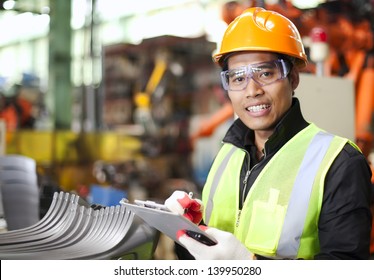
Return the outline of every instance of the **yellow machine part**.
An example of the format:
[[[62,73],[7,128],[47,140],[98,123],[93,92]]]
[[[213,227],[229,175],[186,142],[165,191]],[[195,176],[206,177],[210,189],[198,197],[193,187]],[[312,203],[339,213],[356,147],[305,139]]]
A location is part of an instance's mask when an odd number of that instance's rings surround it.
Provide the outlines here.
[[[43,131],[22,130],[14,132],[8,132],[6,148],[6,154],[19,154],[32,158],[37,162],[38,166],[54,169],[52,172],[58,176],[59,184],[66,190],[73,190],[78,184],[93,183],[92,170],[92,165],[95,161],[99,160],[111,162],[121,162],[129,160],[135,160],[140,157],[141,142],[138,138],[121,133],[112,132],[77,133],[70,131]]]

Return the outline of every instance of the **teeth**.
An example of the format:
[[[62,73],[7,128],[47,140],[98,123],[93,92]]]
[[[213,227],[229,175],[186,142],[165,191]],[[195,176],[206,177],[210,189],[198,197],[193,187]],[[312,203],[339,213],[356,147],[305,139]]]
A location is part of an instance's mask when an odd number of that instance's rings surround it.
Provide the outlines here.
[[[263,104],[261,105],[251,106],[247,108],[248,111],[253,112],[258,112],[262,110],[266,109],[270,107],[271,106]]]

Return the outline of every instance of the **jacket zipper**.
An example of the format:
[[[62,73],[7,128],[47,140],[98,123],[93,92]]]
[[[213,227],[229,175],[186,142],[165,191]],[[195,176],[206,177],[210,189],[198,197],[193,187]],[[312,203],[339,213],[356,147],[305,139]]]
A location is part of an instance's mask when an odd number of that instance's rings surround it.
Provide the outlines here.
[[[239,226],[242,209],[244,205],[245,199],[245,195],[247,187],[248,179],[250,175],[253,170],[260,162],[259,162],[252,167],[252,169],[250,169],[250,156],[248,152],[249,151],[244,150],[248,158],[248,168],[246,172],[245,177],[243,181],[243,188],[242,195],[241,206],[239,209],[236,222],[236,227],[238,227]],[[266,156],[266,151],[264,151],[264,159]]]
[[[237,218],[236,223],[236,227],[238,227],[239,226],[240,218],[245,199],[244,196],[244,195],[246,191],[248,179],[251,172],[251,171],[249,168],[246,172],[245,179],[244,177],[243,184],[244,184],[242,194],[242,199],[241,204],[239,209]]]
[[[244,150],[246,154],[247,160],[247,169],[243,182],[243,189],[241,199],[241,205],[239,205],[238,215],[237,216],[236,223],[236,227],[238,227],[239,226],[240,218],[242,210],[242,208],[244,204],[244,197],[245,191],[246,193],[248,179],[251,172],[250,165],[250,156],[248,151]]]

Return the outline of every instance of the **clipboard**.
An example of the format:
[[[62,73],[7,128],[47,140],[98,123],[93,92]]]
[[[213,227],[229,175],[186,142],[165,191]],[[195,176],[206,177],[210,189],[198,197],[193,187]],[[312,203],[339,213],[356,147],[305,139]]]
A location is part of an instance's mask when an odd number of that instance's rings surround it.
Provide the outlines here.
[[[146,223],[151,226],[155,228],[166,235],[179,244],[184,247],[177,239],[177,232],[180,230],[185,230],[187,235],[196,240],[209,246],[217,244],[216,240],[208,235],[195,224],[183,216],[172,212],[167,209],[163,204],[158,204],[152,201],[142,201],[136,200],[134,201],[136,204],[129,203],[127,199],[121,199],[120,204],[124,205],[130,211],[134,212],[138,216]]]

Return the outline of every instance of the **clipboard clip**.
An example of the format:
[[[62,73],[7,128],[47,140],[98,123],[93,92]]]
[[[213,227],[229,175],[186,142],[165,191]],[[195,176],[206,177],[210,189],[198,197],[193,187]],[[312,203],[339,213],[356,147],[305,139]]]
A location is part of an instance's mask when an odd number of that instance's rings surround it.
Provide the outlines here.
[[[146,201],[138,200],[134,200],[134,202],[136,205],[148,208],[160,210],[170,212],[170,211],[164,204],[160,204],[153,201],[148,200]]]

